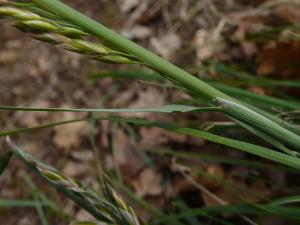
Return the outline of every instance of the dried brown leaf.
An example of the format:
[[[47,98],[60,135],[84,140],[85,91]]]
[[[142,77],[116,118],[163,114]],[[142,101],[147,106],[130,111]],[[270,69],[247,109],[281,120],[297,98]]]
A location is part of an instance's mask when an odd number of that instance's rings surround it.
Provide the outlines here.
[[[181,40],[179,36],[177,34],[173,33],[168,33],[160,37],[152,37],[150,40],[150,44],[154,51],[159,54],[163,57],[169,59],[171,59],[177,49],[178,50],[182,45]]]
[[[70,150],[71,148],[78,147],[82,140],[82,138],[91,132],[91,128],[88,122],[80,122],[76,123],[72,123],[68,124],[62,126],[54,127],[54,135],[53,140],[56,145],[61,148],[65,150]],[[78,114],[71,112],[65,112],[62,114],[57,115],[57,118],[58,116],[60,120],[71,120],[77,118]],[[82,114],[80,115],[84,115],[86,114]]]
[[[132,184],[135,190],[137,196],[141,197],[148,196],[157,196],[162,194],[163,193],[163,189],[161,185],[162,179],[161,175],[154,171],[154,170],[150,168],[146,168],[139,174],[138,178],[132,181]]]

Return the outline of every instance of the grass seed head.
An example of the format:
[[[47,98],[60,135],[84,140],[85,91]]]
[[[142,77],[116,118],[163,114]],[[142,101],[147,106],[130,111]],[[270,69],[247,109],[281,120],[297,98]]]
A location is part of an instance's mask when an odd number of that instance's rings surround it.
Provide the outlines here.
[[[40,20],[28,20],[26,21],[20,21],[17,25],[17,27],[28,31],[37,32],[52,32],[57,30],[57,27],[51,23]]]
[[[62,27],[57,31],[58,33],[71,38],[78,38],[82,36],[86,36],[89,34],[85,32],[76,28],[68,27]]]
[[[15,19],[16,18],[19,20],[38,20],[42,18],[38,15],[30,12],[25,12],[25,11],[21,13],[15,15]]]
[[[0,15],[7,16],[14,16],[18,14],[25,12],[23,11],[13,7],[1,7],[0,10]]]
[[[106,56],[96,57],[95,60],[104,62],[108,63],[117,64],[132,64],[136,63],[136,62],[130,59],[123,56],[115,55],[108,55]]]
[[[52,181],[62,181],[66,180],[65,177],[53,171],[47,170],[40,170],[40,171],[43,175],[46,178]]]
[[[39,34],[33,35],[34,38],[41,41],[47,42],[53,44],[60,44],[65,43],[70,41],[70,39],[62,35],[53,33],[42,33],[44,34]]]
[[[89,34],[81,30],[71,26],[64,26],[57,24],[55,20],[52,23],[51,19],[45,20],[40,16],[32,12],[25,10],[12,7],[0,7],[0,15],[7,16],[13,16],[18,22],[14,25],[22,31],[32,33],[35,39],[53,44],[59,44],[60,47],[69,51],[75,52],[81,54],[89,55],[93,56],[95,60],[101,61],[106,63],[119,64],[130,64],[139,63],[122,52],[114,51],[103,45],[98,43],[93,43],[82,39],[81,36],[88,36]]]
[[[78,39],[74,39],[69,42],[63,44],[62,47],[67,50],[83,54],[94,55],[101,55],[101,56],[109,54],[109,49],[100,44],[97,44],[83,40]]]
[[[18,8],[8,7],[1,7],[0,10],[0,15],[7,16],[15,17],[16,19],[24,21],[25,20],[40,20],[41,18],[40,16],[36,14],[29,11],[17,9]]]

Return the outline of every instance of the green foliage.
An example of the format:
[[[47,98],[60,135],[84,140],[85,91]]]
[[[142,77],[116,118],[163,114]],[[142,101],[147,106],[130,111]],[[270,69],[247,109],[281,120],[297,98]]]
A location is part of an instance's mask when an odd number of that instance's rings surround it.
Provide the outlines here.
[[[10,160],[12,156],[12,152],[7,152],[1,155],[0,156],[0,175],[2,174],[8,165]]]

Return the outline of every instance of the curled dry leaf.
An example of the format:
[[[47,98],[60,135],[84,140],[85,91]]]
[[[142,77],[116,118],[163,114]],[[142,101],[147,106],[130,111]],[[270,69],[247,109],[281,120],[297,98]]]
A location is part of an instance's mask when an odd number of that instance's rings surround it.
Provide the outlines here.
[[[56,145],[61,148],[65,150],[70,150],[71,148],[78,147],[81,142],[83,137],[88,134],[91,130],[91,128],[88,122],[80,122],[76,123],[72,123],[61,126],[54,127],[54,135],[53,140]],[[64,112],[62,118],[59,118],[59,120],[71,120],[77,118],[78,114],[70,112]],[[80,114],[83,115],[85,114]]]
[[[258,50],[258,49],[255,43],[254,43],[247,41],[242,41],[241,44],[241,48],[242,48],[244,53],[247,58],[251,58],[255,56],[257,54]]]
[[[12,50],[1,50],[0,55],[0,64],[3,64],[12,63],[16,61],[17,57],[18,56],[16,51]]]
[[[81,221],[87,221],[94,220],[94,217],[87,212],[86,210],[82,209],[80,209],[76,214],[75,216],[76,220]]]
[[[275,73],[281,78],[285,78],[298,77],[300,70],[299,62],[300,54],[300,43],[291,41],[292,42],[280,42],[267,45],[259,55],[257,59],[259,66],[256,72],[260,75],[264,75],[268,76]]]
[[[292,4],[286,4],[279,7],[275,10],[274,14],[282,23],[295,24],[299,24],[300,22],[300,8],[298,5]]]
[[[163,189],[161,185],[162,179],[161,175],[155,172],[153,169],[149,168],[145,168],[139,175],[136,179],[132,181],[132,185],[134,188],[137,196],[141,197],[150,196],[158,196],[162,194],[163,193]]]
[[[250,187],[246,187],[246,185],[245,184],[245,189],[250,188],[251,192],[252,193],[245,191],[241,193],[240,193],[242,198],[243,198],[247,201],[254,204],[255,203],[260,203],[263,199],[268,197],[270,194],[270,190],[267,186],[265,182],[261,180],[255,180],[251,183]]]
[[[16,115],[17,118],[20,123],[21,124],[28,127],[36,126],[40,124],[49,117],[49,112],[17,112]],[[31,107],[36,107],[45,108],[50,107],[50,102],[47,100],[41,99],[31,104]]]
[[[169,142],[184,143],[185,143],[186,139],[187,139],[186,135],[182,134],[179,134],[168,131],[158,128],[147,128],[143,127],[141,128],[140,129],[140,134],[141,138],[140,145],[141,147],[146,148],[155,146],[159,146],[165,144]]]
[[[132,145],[128,136],[122,129],[117,129],[114,133],[115,147],[113,157],[114,166],[119,166],[124,174],[126,174],[126,177],[129,177],[136,173],[144,166],[143,162],[137,153],[134,149],[133,145]]]
[[[153,128],[149,128],[142,127],[140,130],[141,140],[140,145],[143,147],[159,146],[159,145],[167,143],[168,141],[167,137],[163,135],[163,130],[161,129]]]
[[[119,6],[121,11],[126,13],[127,12],[128,12],[134,8],[139,4],[139,0],[123,0],[119,1]]]
[[[128,106],[128,108],[133,108],[131,109],[139,108],[143,108],[151,106],[157,106],[164,105],[166,101],[166,96],[161,93],[161,91],[153,87],[148,87],[142,90],[141,90],[137,93],[137,97],[136,100],[131,102]],[[146,113],[140,113],[136,112],[138,113],[121,113],[119,114],[125,117],[136,117],[152,119],[154,115],[155,116],[157,115]]]
[[[225,173],[223,169],[219,165],[215,164],[215,165],[209,165],[205,171],[205,175],[199,176],[197,179],[200,184],[207,188],[211,190],[212,189],[220,188],[220,183],[225,177]]]
[[[169,59],[171,59],[176,50],[178,50],[182,45],[180,37],[177,34],[173,33],[168,33],[158,38],[156,37],[152,37],[150,40],[150,44],[154,51],[161,55],[163,57]]]
[[[126,37],[130,39],[135,39],[142,40],[147,38],[151,36],[152,32],[153,31],[149,28],[145,26],[137,25],[134,26],[129,28],[125,30],[123,30],[122,34]]]
[[[89,164],[82,162],[69,161],[64,165],[63,172],[66,176],[77,178],[81,178],[87,176],[85,175],[89,175],[89,177],[92,173],[92,169],[90,168],[90,164]]]
[[[194,39],[194,45],[196,49],[197,61],[201,62],[201,61],[209,58],[213,56],[214,52],[214,50],[213,45],[209,42],[211,42],[211,33],[205,30],[201,29],[196,32]]]

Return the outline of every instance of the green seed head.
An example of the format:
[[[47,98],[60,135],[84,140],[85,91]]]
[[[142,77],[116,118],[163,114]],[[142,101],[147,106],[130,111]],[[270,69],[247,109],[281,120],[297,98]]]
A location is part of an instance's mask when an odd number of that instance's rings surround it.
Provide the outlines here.
[[[40,20],[26,20],[28,21],[23,21],[18,23],[17,26],[18,28],[25,29],[23,30],[29,29],[29,31],[42,32],[52,32],[58,29],[57,28],[55,25],[54,25],[50,23]]]
[[[96,57],[95,60],[104,62],[108,63],[117,64],[132,64],[137,63],[128,58],[122,56],[116,55],[108,55],[106,56]]]
[[[14,16],[18,14],[23,13],[24,11],[11,7],[0,7],[0,15],[7,16]]]
[[[33,37],[38,40],[51,43],[52,44],[60,44],[65,43],[70,41],[70,39],[62,35],[53,33],[42,33],[44,34],[34,35]]]
[[[77,38],[79,37],[88,35],[89,34],[81,30],[75,28],[69,27],[62,27],[57,31],[58,33],[71,38]]]
[[[64,43],[62,46],[64,49],[75,52],[83,54],[94,55],[104,55],[109,54],[109,50],[105,47],[103,45],[99,44],[92,43],[84,40],[74,39],[67,43]]]
[[[39,15],[29,12],[23,11],[25,12],[20,13],[15,15],[16,18],[20,20],[38,20],[42,19]]]
[[[55,181],[64,181],[67,179],[64,176],[56,172],[48,170],[44,170],[40,172],[44,175],[43,176],[50,180]]]
[[[38,20],[42,18],[38,15],[34,13],[27,11],[18,9],[11,7],[0,7],[0,15],[9,16],[15,17],[16,19],[21,20]]]

